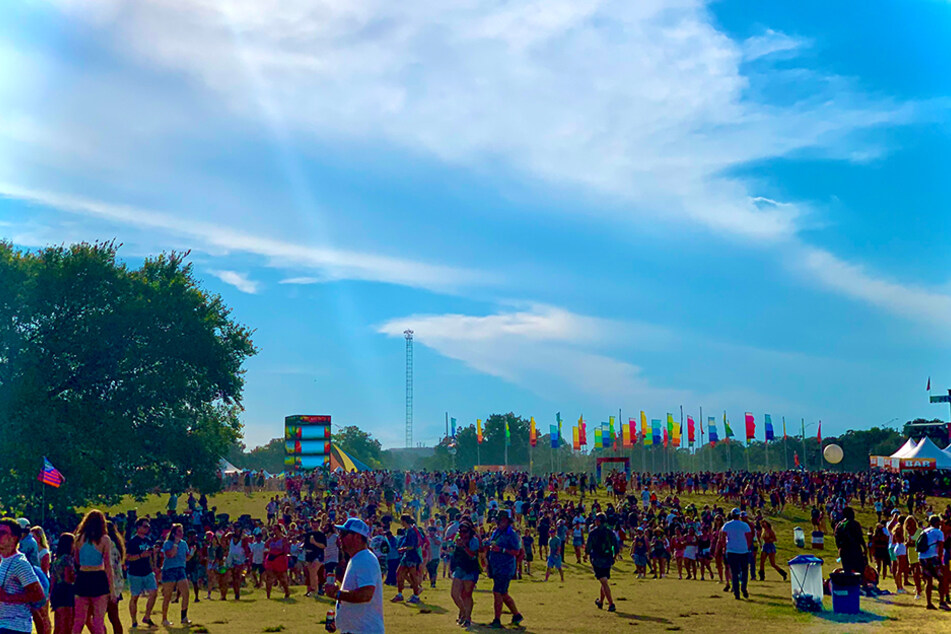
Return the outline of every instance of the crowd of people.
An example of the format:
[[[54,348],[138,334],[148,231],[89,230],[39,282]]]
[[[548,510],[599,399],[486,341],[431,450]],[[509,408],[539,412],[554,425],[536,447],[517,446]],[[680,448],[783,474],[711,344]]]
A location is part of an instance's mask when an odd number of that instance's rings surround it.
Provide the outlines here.
[[[504,611],[517,626],[525,619],[512,593],[512,582],[526,575],[564,578],[565,559],[590,567],[597,588],[596,609],[617,610],[609,581],[618,559],[630,558],[636,578],[676,578],[719,583],[738,600],[749,598],[749,583],[764,580],[769,569],[784,580],[788,573],[776,562],[777,536],[768,517],[794,505],[808,512],[817,532],[831,526],[843,569],[861,574],[869,589],[892,575],[898,594],[913,586],[930,608],[950,609],[951,508],[931,509],[924,492],[910,480],[889,472],[841,473],[828,472],[609,474],[601,484],[588,474],[372,472],[316,473],[288,478],[285,490],[270,497],[259,516],[230,517],[209,506],[206,496],[170,496],[165,514],[141,517],[133,510],[110,517],[95,509],[86,513],[73,531],[47,525],[59,533],[52,548],[43,529],[24,518],[0,520],[0,632],[79,633],[86,627],[94,634],[121,633],[120,602],[125,594],[133,629],[189,623],[188,605],[203,600],[239,600],[249,586],[289,598],[292,586],[303,585],[307,596],[325,596],[337,601],[326,627],[346,632],[383,632],[384,585],[393,589],[387,600],[419,605],[426,590],[447,579],[460,627],[472,625],[474,587],[484,576],[492,581],[493,628],[501,628]],[[879,521],[865,530],[856,522],[854,508],[873,508]],[[601,485],[609,495],[593,495]]]

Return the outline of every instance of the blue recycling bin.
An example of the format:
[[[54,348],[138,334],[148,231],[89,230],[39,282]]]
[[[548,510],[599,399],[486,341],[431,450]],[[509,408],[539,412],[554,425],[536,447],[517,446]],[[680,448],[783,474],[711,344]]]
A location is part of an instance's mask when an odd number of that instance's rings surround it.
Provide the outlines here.
[[[830,575],[833,604],[833,612],[837,614],[858,614],[860,610],[860,589],[862,577],[858,572],[834,571]]]

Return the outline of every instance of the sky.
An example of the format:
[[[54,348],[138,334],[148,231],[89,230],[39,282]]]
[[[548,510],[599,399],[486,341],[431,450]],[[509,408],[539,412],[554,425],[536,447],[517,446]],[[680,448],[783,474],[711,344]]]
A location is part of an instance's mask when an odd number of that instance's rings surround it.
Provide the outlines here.
[[[0,236],[25,250],[69,242],[117,239],[130,265],[167,250],[188,250],[197,275],[252,330],[260,353],[247,363],[243,421],[249,447],[281,435],[286,414],[331,414],[335,425],[359,425],[391,448],[405,445],[405,328],[414,329],[414,444],[433,445],[443,435],[447,414],[463,425],[499,412],[570,421],[685,412],[741,420],[745,410],[815,432],[819,419],[825,434],[950,414],[945,406],[928,404],[927,378],[937,394],[951,386],[951,211],[951,3],[935,1],[826,3],[556,0],[434,2],[363,0],[32,0],[5,5],[0,27]]]

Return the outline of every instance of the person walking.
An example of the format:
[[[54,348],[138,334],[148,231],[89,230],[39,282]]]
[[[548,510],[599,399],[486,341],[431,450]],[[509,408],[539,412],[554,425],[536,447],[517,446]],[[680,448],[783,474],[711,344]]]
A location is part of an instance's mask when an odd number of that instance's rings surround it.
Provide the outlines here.
[[[75,606],[73,628],[73,634],[80,634],[87,623],[92,634],[105,634],[104,618],[107,611],[112,584],[112,572],[111,557],[112,543],[108,536],[105,515],[96,508],[86,514],[77,529],[74,547],[74,556],[79,567],[75,584]]]
[[[135,535],[127,542],[126,549],[127,573],[130,595],[129,610],[133,628],[138,628],[138,600],[140,596],[146,596],[146,604],[142,623],[150,627],[156,626],[151,619],[151,615],[157,596],[157,585],[154,572],[152,571],[151,546],[148,540],[151,525],[148,518],[143,517],[138,519],[135,524]]]
[[[17,549],[24,533],[28,534],[28,528],[25,532],[16,520],[4,517],[0,522],[0,632],[15,634],[28,634],[32,631],[33,621],[30,603],[38,603],[46,600],[46,595],[34,568],[25,555]]]
[[[511,625],[519,625],[524,619],[509,592],[509,586],[516,573],[516,558],[521,549],[521,542],[511,525],[511,519],[508,510],[503,509],[498,512],[496,519],[497,526],[488,540],[487,544],[490,575],[493,581],[494,619],[489,626],[494,629],[502,629],[501,616],[503,605],[507,606],[513,614]]]
[[[725,549],[727,563],[730,569],[732,590],[736,600],[740,600],[741,592],[744,599],[749,597],[747,586],[749,569],[748,561],[753,541],[753,536],[749,525],[740,519],[740,511],[737,507],[731,510],[731,520],[723,525],[721,532],[725,537]]]
[[[54,616],[54,634],[71,634],[73,626],[74,605],[75,601],[74,586],[76,574],[76,567],[73,555],[73,549],[75,538],[73,533],[62,533],[58,541],[50,572],[51,587],[50,592],[50,606]]]
[[[450,562],[452,581],[451,595],[459,611],[457,623],[464,627],[470,627],[473,604],[473,592],[481,571],[479,560],[480,542],[471,523],[467,521],[460,524],[456,533],[453,551]]]
[[[595,517],[595,527],[590,531],[586,545],[586,551],[594,572],[594,576],[600,582],[600,591],[599,598],[595,602],[598,608],[602,609],[606,599],[608,606],[608,612],[616,611],[609,583],[611,569],[620,551],[620,545],[615,533],[606,526],[606,514],[598,513]]]
[[[924,529],[919,536],[916,544],[919,555],[921,573],[925,581],[926,608],[930,610],[937,610],[932,601],[935,580],[939,581],[939,601],[941,609],[947,610],[949,607],[940,591],[940,585],[943,575],[943,554],[945,537],[940,527],[940,518],[936,515],[931,515],[928,521],[928,528]]]
[[[326,596],[336,600],[336,618],[334,626],[328,628],[332,632],[337,630],[351,634],[384,634],[385,630],[383,614],[383,581],[379,562],[368,546],[370,531],[369,526],[358,518],[349,518],[344,524],[335,526],[341,547],[349,559],[340,585],[327,583],[324,589]]]
[[[186,562],[188,555],[188,546],[184,539],[184,528],[180,523],[174,523],[171,528],[168,538],[164,543],[162,547],[164,558],[162,570],[162,579],[163,601],[162,608],[163,626],[168,627],[172,625],[168,618],[168,611],[174,591],[178,591],[181,602],[181,624],[185,626],[192,624],[187,615],[190,592],[186,575]]]
[[[867,545],[861,524],[855,518],[855,511],[847,506],[842,510],[843,518],[836,526],[834,530],[834,536],[843,570],[858,573],[864,575],[867,562]]]

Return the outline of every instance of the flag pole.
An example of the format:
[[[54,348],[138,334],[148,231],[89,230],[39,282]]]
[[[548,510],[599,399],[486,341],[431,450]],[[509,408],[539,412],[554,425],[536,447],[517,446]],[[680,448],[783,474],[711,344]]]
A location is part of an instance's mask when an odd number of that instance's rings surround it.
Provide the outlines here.
[[[808,471],[807,462],[807,456],[805,438],[804,417],[801,420],[802,443],[803,449],[803,469]]]
[[[765,451],[766,470],[767,474],[770,470],[769,461],[768,446],[769,440],[770,439],[766,438],[764,443]],[[764,429],[765,431],[765,427],[764,425]]]
[[[699,423],[701,428],[701,441],[698,450],[701,454],[700,459],[700,466],[699,471],[703,471],[702,451],[704,447],[704,440],[703,425],[703,417],[702,406],[699,407],[700,415],[700,419]]]
[[[784,470],[788,472],[788,450],[786,430],[784,416],[782,418],[783,422],[784,436]]]

